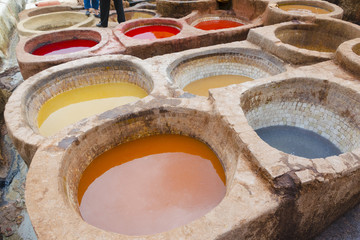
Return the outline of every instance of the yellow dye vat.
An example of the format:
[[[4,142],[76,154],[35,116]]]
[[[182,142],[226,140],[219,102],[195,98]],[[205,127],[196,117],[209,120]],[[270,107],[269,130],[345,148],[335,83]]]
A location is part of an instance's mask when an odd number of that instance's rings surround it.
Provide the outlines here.
[[[292,4],[288,4],[284,5],[279,5],[278,7],[283,10],[291,13],[304,14],[327,14],[331,12],[327,10],[319,7],[318,7],[306,5]]]
[[[119,106],[139,100],[147,95],[146,91],[134,84],[122,82],[118,83],[97,84],[74,89],[59,94],[45,102],[39,111],[37,120],[40,134],[44,136],[49,136],[53,135],[65,127],[90,116],[101,113]]]
[[[227,86],[233,84],[237,84],[253,80],[254,79],[245,76],[239,75],[218,75],[216,76],[212,76],[197,80],[185,86],[183,90],[190,93],[201,96],[207,96],[209,95],[208,90],[214,88],[218,88]]]

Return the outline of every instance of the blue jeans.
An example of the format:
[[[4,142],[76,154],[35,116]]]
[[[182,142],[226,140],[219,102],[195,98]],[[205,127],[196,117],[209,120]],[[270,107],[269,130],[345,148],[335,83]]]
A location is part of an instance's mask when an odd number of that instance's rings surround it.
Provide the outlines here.
[[[87,9],[92,8],[96,10],[98,10],[99,6],[99,0],[91,0],[91,6],[90,4],[90,0],[84,0],[84,8]]]

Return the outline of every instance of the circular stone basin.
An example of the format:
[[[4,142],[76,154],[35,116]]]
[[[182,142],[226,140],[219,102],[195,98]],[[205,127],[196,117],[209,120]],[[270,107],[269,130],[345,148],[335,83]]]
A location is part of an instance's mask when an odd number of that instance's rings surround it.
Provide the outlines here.
[[[156,13],[152,11],[148,10],[143,10],[140,9],[136,10],[124,10],[125,16],[126,21],[136,19],[152,18],[155,17]],[[117,22],[117,15],[118,14],[114,13],[109,16],[109,21],[112,22]]]
[[[228,28],[232,28],[242,26],[245,24],[239,20],[239,19],[227,17],[206,17],[204,18],[198,19],[190,24],[196,28],[204,30],[215,30]]]
[[[135,230],[144,233],[166,231],[162,228],[146,228],[142,223],[147,221],[149,225],[163,225],[173,230],[156,234],[159,239],[216,239],[233,230],[217,227],[225,222],[231,226],[238,226],[239,221],[248,221],[249,211],[241,211],[244,206],[253,209],[258,207],[259,203],[253,204],[255,192],[262,195],[267,188],[256,175],[252,174],[247,159],[239,155],[237,141],[232,131],[222,118],[210,114],[196,106],[171,106],[148,104],[144,103],[141,108],[134,106],[119,111],[115,109],[108,112],[107,117],[99,118],[92,118],[87,126],[78,125],[78,129],[53,139],[54,147],[47,145],[50,141],[41,147],[34,158],[27,176],[27,184],[26,195],[28,211],[38,239],[134,239],[134,237],[109,231],[110,224],[95,227],[86,222],[86,213],[82,212],[87,200],[85,195],[90,194],[90,200],[97,200],[91,196],[92,188],[101,183],[103,177],[114,177],[121,181],[117,187],[113,182],[97,190],[107,192],[96,194],[96,199],[107,201],[113,200],[105,194],[114,194],[126,200],[120,199],[114,212],[127,206],[145,204],[151,211],[133,210],[120,211],[114,218],[122,218],[121,214],[128,218],[137,220],[135,213],[140,212],[139,222],[134,222],[121,220],[124,225],[138,225]],[[250,201],[238,201],[239,191],[232,191],[235,186],[241,187],[241,196]],[[161,219],[150,217],[160,215],[166,205],[168,213]],[[106,167],[110,170],[90,184],[96,176],[106,171]],[[141,239],[153,239],[155,235],[142,235]],[[234,209],[239,209],[240,213],[234,219],[233,214]],[[38,197],[50,186],[43,199]],[[46,157],[40,155],[48,153],[49,148],[54,150]],[[127,234],[132,234],[133,229],[126,227]],[[262,202],[269,201],[269,193]],[[239,183],[237,179],[250,178]],[[224,142],[228,143],[226,149],[222,148]],[[184,232],[184,228],[190,230],[192,234]],[[87,193],[81,196],[88,184]],[[144,192],[139,192],[138,188],[144,188]],[[149,194],[151,198],[140,198]],[[141,217],[149,213],[150,218]],[[55,219],[54,214],[63,216]],[[209,136],[209,130],[216,137]],[[98,215],[96,220],[101,220],[102,216]],[[120,154],[122,158],[116,158],[116,154]],[[112,175],[113,171],[122,173]],[[135,202],[129,202],[132,196]],[[170,227],[170,221],[176,223]],[[82,182],[88,177],[88,182]],[[101,210],[91,208],[91,211]],[[241,170],[236,166],[241,165]],[[178,227],[186,224],[186,227]],[[142,164],[146,169],[141,168]],[[113,157],[113,161],[108,160]]]
[[[19,22],[17,26],[19,34],[25,36],[30,36],[34,34],[39,34],[43,33],[47,31],[52,31],[61,29],[83,27],[87,27],[92,26],[96,19],[92,15],[88,17],[84,14],[79,12],[67,11],[57,12],[43,14],[27,18]]]
[[[149,25],[145,26],[142,26],[134,28],[128,29],[125,33],[126,36],[131,37],[135,39],[147,39],[149,40],[158,39],[171,37],[177,35],[181,30],[181,29],[173,25]]]
[[[284,43],[289,44],[296,47],[314,51],[323,52],[335,52],[338,46],[344,41],[342,37],[330,34],[326,32],[320,31],[322,30],[315,26],[306,25],[302,25],[298,26],[294,25],[290,27],[283,27],[276,30],[275,33],[276,37]]]
[[[315,6],[303,4],[297,4],[293,3],[295,4],[279,4],[278,7],[280,9],[291,13],[300,14],[327,14],[331,12],[331,10],[327,10],[327,9]]]
[[[228,49],[224,48],[222,49],[217,49],[215,53],[213,50],[185,56],[177,60],[170,65],[167,71],[170,79],[176,86],[194,95],[208,96],[208,90],[212,88],[224,87],[231,84],[235,84],[256,79],[275,75],[285,71],[283,64],[280,60],[259,50],[240,48]]]
[[[158,135],[138,139],[122,144],[104,153],[93,160],[83,173],[79,183],[78,198],[82,218],[91,225],[109,231],[127,235],[148,235],[163,232],[186,224],[204,215],[216,206],[223,198],[225,194],[225,175],[221,163],[213,151],[205,144],[193,138],[179,135]]]
[[[244,92],[241,96],[241,105],[249,124],[265,142],[281,151],[298,156],[312,159],[315,158],[323,158],[351,151],[360,146],[360,118],[353,114],[360,110],[356,103],[360,98],[359,94],[354,90],[344,87],[337,83],[321,79],[293,78],[254,87]]]
[[[153,82],[151,77],[143,67],[144,63],[137,58],[125,56],[103,56],[99,57],[84,58],[56,66],[40,73],[29,79],[23,87],[19,87],[14,93],[8,103],[10,111],[7,115],[7,119],[14,119],[11,115],[17,115],[19,122],[11,120],[8,125],[10,130],[17,143],[27,146],[23,151],[19,151],[25,161],[30,162],[33,154],[40,143],[44,138],[55,134],[63,128],[91,115],[98,114],[121,105],[139,100],[149,94],[153,88]],[[24,138],[24,133],[17,132],[24,128],[18,128],[17,124],[21,124],[22,121],[27,123],[26,132],[27,130],[26,138]],[[21,105],[27,106],[21,110]]]
[[[63,54],[71,53],[80,51],[91,48],[92,47],[98,44],[98,42],[90,40],[80,39],[75,39],[73,40],[69,40],[51,43],[40,47],[34,50],[31,54],[41,56],[45,56]]]

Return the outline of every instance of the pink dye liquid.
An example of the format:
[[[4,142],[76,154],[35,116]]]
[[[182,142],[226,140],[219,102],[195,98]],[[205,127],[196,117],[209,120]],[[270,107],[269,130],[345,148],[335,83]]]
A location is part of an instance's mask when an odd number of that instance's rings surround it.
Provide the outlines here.
[[[98,44],[98,42],[90,40],[78,39],[74,40],[69,40],[48,44],[38,48],[32,52],[33,55],[44,56],[63,54],[71,53],[83,50],[88,49]]]
[[[227,28],[231,28],[241,26],[245,24],[243,24],[238,22],[226,20],[211,20],[207,21],[203,21],[193,26],[199,29],[206,30],[215,30]]]
[[[146,26],[133,29],[130,30],[125,33],[126,36],[131,37],[137,39],[157,39],[170,37],[175,35],[179,33],[180,31],[178,28],[170,26],[154,25],[150,25],[152,26]]]

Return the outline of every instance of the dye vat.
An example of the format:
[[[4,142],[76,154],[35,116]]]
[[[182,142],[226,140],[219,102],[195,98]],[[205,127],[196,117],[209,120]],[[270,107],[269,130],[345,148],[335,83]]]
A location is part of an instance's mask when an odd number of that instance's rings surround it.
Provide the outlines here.
[[[17,24],[17,30],[21,36],[31,36],[35,34],[41,34],[50,31],[71,28],[88,27],[92,26],[95,22],[95,18],[92,14],[89,17],[84,14],[80,12],[68,11],[57,12],[49,13],[38,15],[24,19]]]
[[[88,49],[98,44],[98,42],[90,40],[80,39],[77,39],[73,40],[69,40],[51,43],[52,44],[47,44],[36,49],[31,53],[34,55],[41,56],[45,56],[63,54],[71,53],[80,51]]]
[[[256,130],[256,132],[260,138],[271,146],[277,149],[286,153],[294,155],[311,159],[316,158],[325,158],[329,156],[338,155],[342,153],[334,144],[327,139],[316,133],[312,131],[303,129],[298,127],[288,126],[272,126],[268,127],[262,128]]]
[[[194,81],[184,87],[183,90],[190,93],[196,95],[209,97],[209,93],[208,91],[209,89],[218,88],[224,87],[233,84],[239,84],[244,82],[253,80],[252,78],[244,76],[238,75],[218,75],[214,76],[208,77]]]
[[[267,51],[274,54],[284,60],[288,61],[293,64],[310,64],[328,60],[334,58],[334,53],[341,43],[360,37],[360,30],[358,26],[354,24],[336,19],[328,18],[316,18],[313,23],[299,22],[287,22],[256,29],[251,29],[247,38],[247,40],[262,47]]]
[[[203,20],[198,22],[193,25],[196,28],[203,30],[215,30],[228,28],[232,28],[237,27],[245,25],[244,24],[240,22],[231,20],[221,19],[215,20],[217,19],[211,19],[209,20]]]
[[[275,147],[282,151],[299,156],[309,158],[324,158],[330,156],[348,152],[358,148],[360,145],[360,141],[356,138],[360,137],[360,131],[358,128],[360,122],[349,115],[343,113],[351,110],[352,111],[357,111],[357,106],[354,110],[355,103],[359,97],[354,91],[339,84],[325,79],[311,78],[303,78],[293,78],[256,86],[242,93],[240,101],[242,109],[250,126],[270,145]],[[265,145],[260,147],[266,149]],[[253,139],[248,142],[257,140]]]
[[[171,37],[177,35],[180,31],[180,29],[175,26],[159,25],[150,25],[146,26],[143,26],[134,28],[127,31],[125,33],[126,36],[136,39],[144,39],[151,40],[165,38]]]
[[[293,4],[281,4],[277,7],[280,8],[280,9],[291,13],[300,14],[326,14],[330,13],[330,11],[323,8],[309,5]]]
[[[353,47],[352,49],[354,53],[360,56],[360,43],[358,43],[354,46]]]
[[[152,18],[156,16],[156,12],[150,10],[134,9],[130,10],[126,9],[124,11],[126,21],[136,19]],[[117,23],[117,15],[116,13],[112,13],[109,17],[109,22],[113,22]]]
[[[189,137],[178,135],[158,135],[140,139],[120,145],[104,153],[92,161],[83,174],[79,184],[78,197],[81,215],[86,222],[102,229],[127,235],[148,235],[163,232],[186,224],[204,215],[217,205],[223,198],[226,192],[225,183],[225,175],[220,162],[216,156],[206,144]]]
[[[280,60],[257,49],[237,48],[216,48],[216,50],[199,51],[198,53],[185,54],[179,59],[171,63],[167,70],[169,78],[173,84],[182,89],[193,94],[203,96],[208,96],[208,90],[212,88],[217,88],[227,86],[231,84],[236,84],[278,74],[286,70]]]
[[[98,84],[74,89],[59,94],[45,102],[39,110],[37,120],[40,134],[47,137],[55,134],[62,129],[83,119],[106,111],[122,105],[136,101],[148,95],[147,92],[140,87],[134,84],[122,82],[117,83]]]
[[[135,101],[149,94],[153,91],[155,84],[149,70],[148,64],[135,57],[119,55],[105,55],[101,56],[81,59],[58,65],[43,71],[37,75],[30,78],[23,84],[17,88],[12,95],[8,102],[8,107],[7,116],[9,128],[13,132],[12,136],[14,140],[15,146],[21,141],[16,140],[22,138],[21,143],[23,147],[19,147],[19,151],[22,158],[30,165],[32,157],[41,143],[47,136],[52,134],[65,125],[90,115],[96,113],[124,104]],[[27,122],[26,127],[18,127],[24,123]],[[84,105],[91,105],[86,110]],[[17,104],[21,102],[24,104]]]

